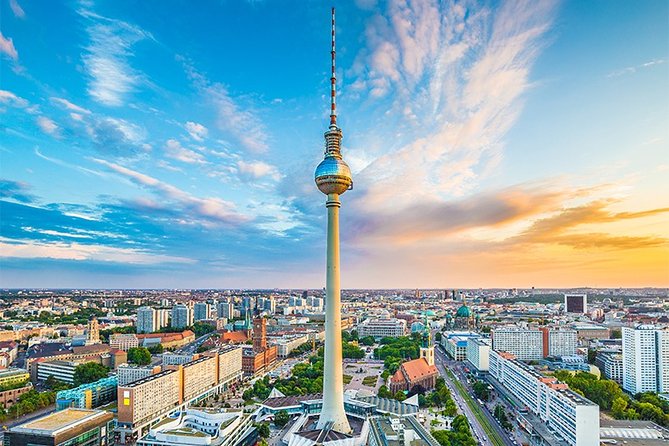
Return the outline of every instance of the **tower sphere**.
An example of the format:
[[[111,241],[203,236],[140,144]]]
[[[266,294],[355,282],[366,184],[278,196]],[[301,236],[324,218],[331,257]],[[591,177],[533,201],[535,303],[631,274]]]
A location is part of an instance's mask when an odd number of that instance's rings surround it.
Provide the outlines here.
[[[343,194],[346,190],[350,189],[353,182],[349,166],[339,157],[333,156],[326,156],[322,162],[317,167],[315,173],[315,181],[320,191],[325,194]]]

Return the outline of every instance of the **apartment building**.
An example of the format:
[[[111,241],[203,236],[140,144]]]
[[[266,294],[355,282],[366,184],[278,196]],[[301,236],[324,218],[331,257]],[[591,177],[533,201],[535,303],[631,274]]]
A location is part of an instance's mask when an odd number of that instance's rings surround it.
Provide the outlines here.
[[[310,337],[307,333],[303,335],[285,336],[276,340],[275,344],[277,348],[277,355],[282,358],[288,357],[293,350],[302,345],[310,341]]]
[[[377,339],[385,337],[397,337],[405,335],[407,329],[405,320],[393,318],[368,318],[357,326],[359,337],[371,336]]]
[[[121,334],[118,333],[110,335],[109,344],[111,348],[116,349],[122,350],[127,352],[131,348],[137,348],[139,345],[139,340],[135,334]]]
[[[137,333],[151,333],[158,330],[158,316],[157,312],[154,308],[148,307],[142,307],[137,310],[137,318],[136,323]]]
[[[650,392],[665,393],[669,392],[669,327],[659,328],[653,325],[638,325],[634,327],[622,327],[622,336],[623,378],[623,388],[633,394],[641,392]]]
[[[546,327],[542,327],[541,330],[543,338],[543,356],[572,356],[576,354],[577,344],[577,334],[576,330],[568,329],[551,329]]]
[[[623,357],[622,353],[615,351],[613,352],[598,352],[595,361],[595,365],[598,367],[605,378],[612,380],[622,385],[623,381]]]
[[[127,364],[121,364],[117,369],[118,386],[123,386],[130,383],[147,377],[160,372],[162,367],[158,366],[135,366]]]
[[[503,328],[492,330],[492,346],[494,350],[507,352],[512,354],[519,360],[526,361],[542,359],[544,357],[543,344],[543,332],[537,329],[524,329],[516,327],[507,327]]]
[[[487,372],[489,368],[489,356],[491,348],[491,343],[489,339],[486,339],[473,337],[468,339],[467,338],[466,354],[466,358],[473,368],[480,372]]]
[[[182,364],[168,365],[163,371],[118,387],[118,415],[117,442],[123,444],[134,442],[140,437],[148,433],[150,426],[171,413],[203,398],[228,390],[229,386],[242,377],[242,348],[231,346],[219,351],[208,352],[204,356]]]
[[[529,366],[517,360],[511,353],[491,351],[489,357],[489,373],[497,382],[524,404],[527,409],[537,416],[553,431],[571,446],[599,446],[599,406],[576,393],[568,389],[567,385],[558,381],[553,377],[542,375]]]

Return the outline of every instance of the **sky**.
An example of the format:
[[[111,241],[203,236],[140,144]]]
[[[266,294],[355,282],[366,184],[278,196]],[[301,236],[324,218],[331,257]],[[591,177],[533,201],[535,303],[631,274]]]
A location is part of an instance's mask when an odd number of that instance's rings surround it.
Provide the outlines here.
[[[346,288],[669,287],[669,3],[663,0],[507,1],[356,0],[336,1],[338,122],[344,133],[343,154],[352,170],[355,185],[341,197],[342,286]],[[322,288],[325,278],[325,198],[314,185],[313,172],[323,155],[323,135],[329,120],[330,2],[293,0],[217,1],[68,1],[0,0],[0,287],[163,288]]]

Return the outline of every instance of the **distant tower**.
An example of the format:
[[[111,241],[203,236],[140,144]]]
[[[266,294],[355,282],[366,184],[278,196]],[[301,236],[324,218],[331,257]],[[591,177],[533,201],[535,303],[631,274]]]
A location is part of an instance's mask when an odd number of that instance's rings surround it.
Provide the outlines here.
[[[318,429],[330,428],[341,433],[349,434],[351,430],[344,408],[341,325],[340,264],[339,233],[339,209],[341,205],[338,197],[351,188],[353,183],[349,167],[343,160],[341,154],[341,142],[343,134],[336,122],[335,28],[335,8],[332,12],[331,79],[331,100],[330,125],[325,134],[325,158],[316,168],[315,181],[320,191],[327,195],[327,246],[325,320],[324,374],[323,383],[323,404],[317,425]]]
[[[425,326],[423,332],[421,341],[420,354],[420,358],[424,358],[430,366],[434,365],[434,346],[432,342],[428,319],[426,314],[425,319]]]
[[[99,324],[97,318],[94,316],[89,319],[88,325],[87,336],[87,344],[96,344],[100,343],[99,330]]]

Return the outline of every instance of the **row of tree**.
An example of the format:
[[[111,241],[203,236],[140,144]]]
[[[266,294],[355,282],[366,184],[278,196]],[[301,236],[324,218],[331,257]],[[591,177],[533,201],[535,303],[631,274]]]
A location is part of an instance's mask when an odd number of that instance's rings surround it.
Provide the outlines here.
[[[0,422],[4,422],[9,418],[17,418],[48,406],[55,403],[56,393],[52,391],[37,392],[37,391],[33,389],[21,395],[15,403],[7,410],[0,406]]]

